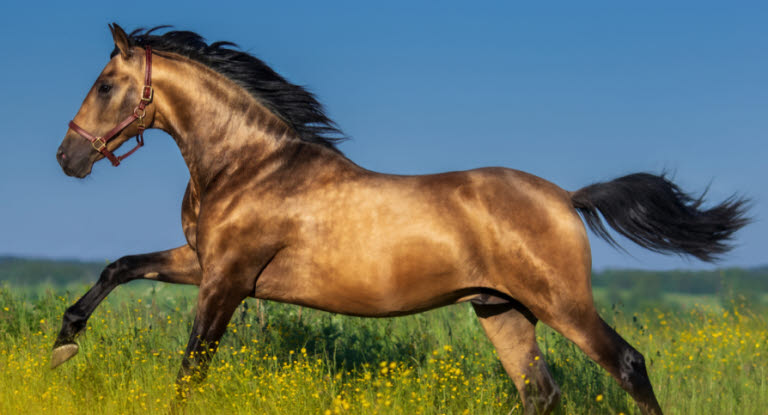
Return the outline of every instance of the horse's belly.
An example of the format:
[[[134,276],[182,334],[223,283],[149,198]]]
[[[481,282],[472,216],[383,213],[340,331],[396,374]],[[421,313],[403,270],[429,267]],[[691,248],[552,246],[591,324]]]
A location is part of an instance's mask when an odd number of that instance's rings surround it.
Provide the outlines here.
[[[433,255],[388,257],[384,256],[377,261],[350,258],[341,265],[331,266],[327,262],[303,261],[285,257],[279,258],[267,267],[257,281],[254,292],[255,297],[301,305],[337,313],[364,316],[389,316],[409,314],[453,303],[467,295],[466,278],[461,278],[456,266],[443,256],[433,253]]]
[[[467,296],[462,295],[461,291],[451,292],[431,292],[418,296],[405,299],[397,296],[385,297],[379,294],[361,291],[356,292],[333,290],[320,290],[312,292],[294,292],[288,295],[281,295],[267,294],[258,289],[255,297],[309,307],[330,312],[365,317],[388,317],[412,314],[467,300]]]

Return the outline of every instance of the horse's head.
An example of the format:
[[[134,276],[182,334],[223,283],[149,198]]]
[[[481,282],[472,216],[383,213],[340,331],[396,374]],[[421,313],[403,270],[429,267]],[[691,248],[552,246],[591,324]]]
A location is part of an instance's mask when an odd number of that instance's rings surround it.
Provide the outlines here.
[[[132,46],[125,31],[116,24],[110,26],[116,47],[112,57],[89,91],[80,109],[72,121],[65,137],[57,152],[57,159],[66,175],[82,178],[89,174],[95,162],[106,156],[116,165],[116,159],[111,153],[132,137],[137,135],[152,118],[153,106],[145,107],[151,100],[151,89],[145,89],[145,80],[148,76],[146,70],[149,61],[144,52],[139,46]],[[111,137],[107,137],[111,132],[116,133]]]

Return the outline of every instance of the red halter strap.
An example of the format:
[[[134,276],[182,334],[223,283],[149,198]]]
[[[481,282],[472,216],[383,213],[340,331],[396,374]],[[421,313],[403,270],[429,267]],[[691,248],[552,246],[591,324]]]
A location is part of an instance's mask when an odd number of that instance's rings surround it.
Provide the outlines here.
[[[69,128],[77,133],[90,142],[95,150],[103,154],[111,162],[113,166],[118,166],[121,161],[132,154],[144,144],[143,135],[145,129],[144,118],[146,114],[145,108],[153,100],[153,89],[151,85],[151,47],[145,47],[146,63],[145,84],[142,91],[142,96],[138,105],[130,115],[101,137],[96,136],[90,133],[76,124],[73,120],[69,122]],[[137,145],[132,149],[126,153],[120,156],[115,156],[107,147],[107,142],[113,138],[121,131],[136,120],[138,120],[138,133],[136,137]]]

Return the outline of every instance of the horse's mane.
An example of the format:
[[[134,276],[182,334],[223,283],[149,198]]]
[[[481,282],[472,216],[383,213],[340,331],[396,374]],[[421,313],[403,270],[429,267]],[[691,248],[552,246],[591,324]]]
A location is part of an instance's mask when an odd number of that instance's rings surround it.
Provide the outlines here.
[[[169,31],[159,35],[152,32],[169,26],[160,26],[150,29],[136,29],[127,36],[131,46],[150,46],[154,51],[175,53],[196,61],[227,77],[245,89],[261,103],[290,126],[300,140],[319,144],[337,151],[335,144],[346,139],[333,121],[326,116],[322,104],[318,102],[314,95],[302,87],[289,82],[273,70],[261,60],[245,52],[235,49],[237,45],[231,42],[214,42],[209,45],[201,35],[190,31]],[[119,51],[116,47],[109,57],[114,57]]]

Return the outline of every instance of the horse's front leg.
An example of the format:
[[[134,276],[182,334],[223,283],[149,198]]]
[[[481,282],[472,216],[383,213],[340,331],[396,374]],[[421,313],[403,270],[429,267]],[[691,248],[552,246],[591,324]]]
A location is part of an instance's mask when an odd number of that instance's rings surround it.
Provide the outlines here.
[[[182,400],[188,397],[190,386],[202,382],[206,376],[208,365],[216,352],[219,343],[236,308],[253,291],[247,284],[240,284],[231,280],[227,281],[222,278],[206,278],[200,286],[198,297],[197,309],[189,340],[177,379],[177,398]]]
[[[77,334],[81,332],[86,326],[88,319],[96,308],[116,286],[138,279],[147,279],[172,283],[200,285],[202,274],[196,253],[187,245],[185,246],[165,251],[139,255],[125,256],[110,264],[103,270],[97,283],[82,297],[73,305],[66,310],[62,319],[62,327],[54,344],[51,362],[51,367],[55,368],[75,355],[79,349],[74,340]]]

